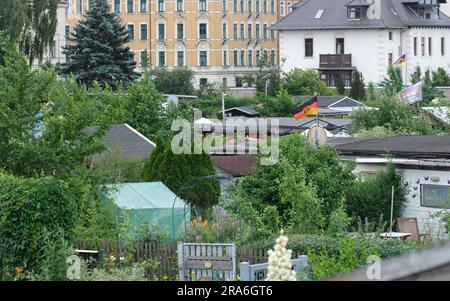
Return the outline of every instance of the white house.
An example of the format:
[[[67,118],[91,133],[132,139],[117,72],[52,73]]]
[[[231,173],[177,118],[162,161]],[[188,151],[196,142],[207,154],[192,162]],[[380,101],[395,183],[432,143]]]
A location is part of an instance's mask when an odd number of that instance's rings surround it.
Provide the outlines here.
[[[447,0],[304,0],[295,6],[295,10],[272,27],[279,32],[280,64],[285,72],[295,68],[316,69],[321,72],[323,80],[330,86],[335,86],[336,75],[340,74],[345,81],[346,87],[350,85],[351,74],[355,70],[362,72],[366,83],[371,82],[378,83],[382,81],[386,74],[389,66],[395,63],[402,55],[406,55],[406,64],[401,66],[404,82],[409,83],[409,78],[417,64],[424,70],[442,67],[450,71],[450,18],[440,10],[440,5],[445,4]]]
[[[353,160],[357,163],[354,172],[362,178],[370,176],[381,170],[385,169],[388,162],[392,162],[398,171],[402,171],[408,190],[407,201],[402,213],[403,217],[417,217],[420,232],[444,237],[446,229],[437,214],[441,212],[450,211],[450,136],[398,136],[386,138],[346,140],[342,143],[334,143],[335,147],[340,151],[343,161]],[[380,189],[390,189],[390,187],[380,187]]]

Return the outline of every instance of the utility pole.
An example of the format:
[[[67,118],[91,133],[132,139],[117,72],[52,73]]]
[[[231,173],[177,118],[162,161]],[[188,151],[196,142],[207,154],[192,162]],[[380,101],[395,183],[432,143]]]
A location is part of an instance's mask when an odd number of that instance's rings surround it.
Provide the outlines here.
[[[225,98],[226,94],[222,92],[222,114],[223,122],[225,122]]]

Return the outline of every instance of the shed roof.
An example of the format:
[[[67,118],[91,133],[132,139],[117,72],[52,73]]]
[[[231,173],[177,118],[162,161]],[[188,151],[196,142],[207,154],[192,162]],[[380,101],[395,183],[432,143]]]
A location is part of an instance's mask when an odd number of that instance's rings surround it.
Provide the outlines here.
[[[148,182],[144,183],[132,183],[112,184],[104,185],[105,190],[102,193],[105,197],[113,201],[119,208],[126,209],[154,209],[173,208],[183,208],[186,204],[180,199],[162,182]]]
[[[252,173],[256,167],[257,163],[255,159],[252,155],[244,154],[246,155],[236,155],[212,156],[212,160],[214,165],[219,168],[230,174],[234,177],[238,177]]]

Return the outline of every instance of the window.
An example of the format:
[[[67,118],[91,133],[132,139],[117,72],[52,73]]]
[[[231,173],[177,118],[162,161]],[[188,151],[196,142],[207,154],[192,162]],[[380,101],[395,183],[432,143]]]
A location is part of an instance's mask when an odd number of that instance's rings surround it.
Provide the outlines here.
[[[344,54],[345,52],[345,43],[344,38],[337,38],[336,41],[336,54]]]
[[[275,2],[274,0],[270,0],[270,11],[271,13],[275,13]]]
[[[265,24],[263,26],[263,37],[264,39],[268,39],[268,26],[269,25]]]
[[[413,46],[414,56],[417,56],[417,37],[414,37],[413,42]]]
[[[164,40],[165,38],[165,24],[161,23],[159,24],[158,25],[158,39],[160,40]]]
[[[147,0],[140,0],[140,11],[143,13],[147,12]]]
[[[256,64],[259,64],[261,59],[260,54],[260,50],[256,50],[255,59],[256,57]]]
[[[392,42],[393,38],[393,32],[389,32],[388,34],[389,38],[389,40],[391,40]]]
[[[65,36],[67,39],[70,35],[70,25],[66,25],[65,28]]]
[[[256,0],[255,3],[255,11],[256,13],[260,13],[260,0]]]
[[[208,82],[207,78],[201,78],[200,77],[199,82],[200,87],[202,87],[206,86]]]
[[[222,38],[223,40],[227,40],[227,23],[223,23],[222,26]]]
[[[263,0],[263,13],[267,13],[267,0]]]
[[[388,53],[388,66],[391,67],[393,63],[393,55],[392,53]]]
[[[177,23],[177,39],[181,40],[184,39],[184,24],[182,23]]]
[[[114,12],[116,13],[120,13],[120,11],[121,1],[119,0],[114,0]]]
[[[227,12],[227,0],[222,0],[222,12]]]
[[[240,0],[240,11],[242,14],[245,10],[244,4],[244,0]]]
[[[140,54],[141,60],[141,67],[145,67],[144,68],[148,67],[148,55],[147,50],[141,50]]]
[[[265,49],[263,52],[263,60],[264,64],[267,64],[268,55],[268,51]]]
[[[430,36],[428,39],[428,52],[429,56],[432,56],[432,39]]]
[[[275,30],[270,30],[271,34],[271,38],[272,40],[275,39]],[[273,25],[272,23],[271,27]]]
[[[285,1],[281,1],[280,6],[280,16],[283,16],[281,17],[285,16]]]
[[[248,39],[252,39],[252,24],[250,24],[252,23],[248,24],[248,29],[247,31],[248,35]]]
[[[207,0],[199,0],[199,11],[204,12],[206,12],[207,8]]]
[[[65,14],[68,15],[70,14],[70,0],[67,0],[66,7],[66,9]]]
[[[244,66],[245,64],[245,52],[246,51],[242,50],[240,52],[240,62],[241,66]]]
[[[223,52],[223,65],[226,66],[228,65],[228,57],[227,52],[225,49]]]
[[[361,19],[361,8],[359,7],[350,7],[348,10],[348,18],[351,19]]]
[[[260,39],[260,24],[256,24],[255,27],[255,37],[256,39]]]
[[[205,66],[209,65],[207,63],[207,51],[200,51],[199,56],[200,66]]]
[[[425,56],[425,39],[423,36],[421,39],[421,55],[424,56]]]
[[[305,57],[313,57],[313,39],[311,38],[306,38],[305,41]]]
[[[233,0],[233,11],[235,12],[239,11],[238,10],[237,0]]]
[[[161,66],[165,66],[166,62],[165,57],[165,51],[159,51],[158,54],[158,65]]]
[[[183,0],[177,0],[177,12],[182,12],[183,10]]]
[[[445,38],[443,37],[441,37],[441,55],[444,56],[445,56]]]
[[[238,24],[234,23],[236,24],[233,24],[233,37],[235,40],[238,39]]]
[[[82,1],[80,0],[76,0],[75,3],[75,13],[77,14],[81,14],[83,12],[82,7]],[[120,5],[120,0],[119,3]]]
[[[158,12],[164,12],[164,7],[165,5],[164,0],[158,0]]]
[[[247,62],[249,66],[252,66],[253,62],[253,52],[252,50],[248,50],[248,55]]]
[[[249,13],[252,13],[252,0],[248,0],[247,4],[247,8]]]
[[[438,208],[445,209],[450,209],[450,186],[431,185],[423,184],[421,187],[421,206],[426,207]]]
[[[292,11],[292,2],[288,2],[287,7],[287,14],[290,14]]]
[[[134,25],[132,24],[128,24],[127,27],[128,31],[130,35],[130,39],[133,40],[134,40]]]
[[[275,63],[275,59],[276,55],[275,54],[275,50],[271,50],[271,64],[274,65]]]
[[[234,50],[233,55],[233,60],[234,66],[238,66],[238,51],[236,50]]]
[[[133,9],[134,0],[127,0],[127,13],[133,13],[134,10]]]
[[[202,39],[207,39],[207,24],[205,23],[200,23],[199,26],[199,38]]]
[[[244,39],[245,37],[245,32],[244,25],[242,22],[240,25],[240,39]]]
[[[321,19],[324,12],[324,9],[319,9],[321,10],[318,10],[315,16],[315,19]],[[290,8],[292,11],[292,6]]]
[[[177,51],[177,66],[181,67],[184,66],[184,51]]]
[[[141,40],[147,40],[148,38],[148,28],[147,24],[141,24],[140,26]]]

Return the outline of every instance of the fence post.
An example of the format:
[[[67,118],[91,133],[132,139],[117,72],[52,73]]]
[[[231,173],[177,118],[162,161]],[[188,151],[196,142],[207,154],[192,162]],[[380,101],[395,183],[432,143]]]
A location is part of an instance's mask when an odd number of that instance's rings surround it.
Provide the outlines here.
[[[179,273],[179,281],[185,281],[184,272],[184,260],[183,247],[183,243],[179,242],[177,246],[178,265]]]
[[[240,265],[240,281],[250,281],[250,263],[248,262],[241,262]]]

